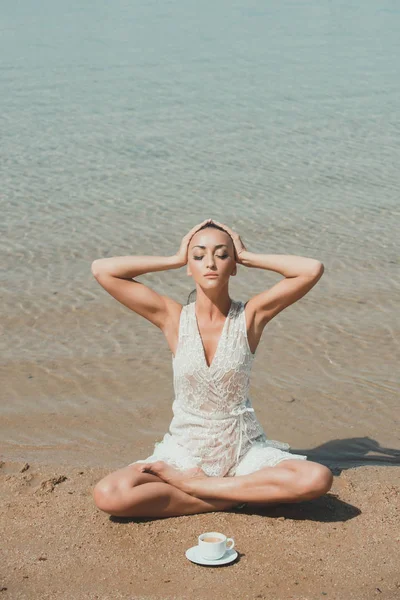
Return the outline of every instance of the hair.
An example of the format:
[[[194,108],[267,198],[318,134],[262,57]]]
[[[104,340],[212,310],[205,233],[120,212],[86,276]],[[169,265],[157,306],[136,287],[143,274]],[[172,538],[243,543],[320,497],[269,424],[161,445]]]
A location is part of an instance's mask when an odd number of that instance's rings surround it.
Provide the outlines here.
[[[213,223],[208,223],[210,224],[206,224],[197,230],[196,233],[204,229],[209,228],[214,228],[220,230],[229,235],[226,231],[226,230],[219,226]],[[192,290],[188,296],[187,303],[186,302],[187,305],[191,303],[191,302],[195,302],[197,294],[197,290],[196,288]],[[194,293],[194,299],[191,298]]]

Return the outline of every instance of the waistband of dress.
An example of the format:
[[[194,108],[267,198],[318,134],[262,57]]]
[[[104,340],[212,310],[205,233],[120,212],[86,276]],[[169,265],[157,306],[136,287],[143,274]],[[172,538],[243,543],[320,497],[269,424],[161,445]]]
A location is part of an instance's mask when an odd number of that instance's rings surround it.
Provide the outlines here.
[[[185,410],[186,414],[208,421],[227,420],[243,416],[246,413],[255,413],[254,409],[251,405],[250,399],[236,405],[236,406],[228,412],[224,411],[219,411],[211,413],[200,412],[192,411]]]

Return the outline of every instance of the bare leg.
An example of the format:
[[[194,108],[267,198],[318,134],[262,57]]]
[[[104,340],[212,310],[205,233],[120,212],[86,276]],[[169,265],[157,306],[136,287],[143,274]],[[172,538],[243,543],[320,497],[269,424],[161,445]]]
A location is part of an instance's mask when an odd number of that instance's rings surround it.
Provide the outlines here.
[[[164,482],[159,483],[146,483],[132,489],[130,493],[126,493],[123,498],[120,498],[117,506],[113,509],[106,511],[115,516],[126,517],[154,517],[161,518],[194,514],[208,512],[212,512],[230,509],[238,503],[224,500],[212,499],[200,499],[190,495]]]
[[[150,471],[165,481],[175,486],[186,493],[199,498],[210,498],[240,502],[253,502],[257,503],[276,502],[296,502],[318,497],[326,493],[332,487],[333,475],[328,468],[315,462],[296,459],[282,460],[276,467],[265,467],[249,475],[230,477],[214,477],[188,476],[162,461],[150,464],[146,463],[139,467],[148,472]]]
[[[95,485],[93,493],[96,506],[103,511],[114,516],[123,517],[154,517],[161,518],[224,510],[228,510],[236,506],[237,502],[218,499],[196,498],[163,481],[156,475],[139,472],[139,465],[131,465],[109,474]]]

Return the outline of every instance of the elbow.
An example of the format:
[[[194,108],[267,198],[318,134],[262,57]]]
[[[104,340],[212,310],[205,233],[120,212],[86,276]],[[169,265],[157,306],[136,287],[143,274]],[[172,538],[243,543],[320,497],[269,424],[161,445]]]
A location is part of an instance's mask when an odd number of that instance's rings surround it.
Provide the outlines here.
[[[318,279],[323,275],[324,271],[324,265],[322,262],[318,261],[317,260],[315,266],[313,269],[311,273],[312,276]]]
[[[91,271],[94,277],[97,278],[101,273],[101,269],[100,265],[101,263],[101,259],[97,259],[93,261],[91,265]]]

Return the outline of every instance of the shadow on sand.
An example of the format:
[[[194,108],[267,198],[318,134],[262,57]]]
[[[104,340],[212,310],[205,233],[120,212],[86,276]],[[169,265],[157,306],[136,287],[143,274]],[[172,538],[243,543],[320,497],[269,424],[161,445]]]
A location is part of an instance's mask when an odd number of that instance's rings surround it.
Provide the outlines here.
[[[378,442],[367,436],[342,440],[332,440],[313,449],[307,449],[298,450],[290,448],[291,453],[306,455],[308,460],[322,464],[330,468],[334,476],[339,476],[345,470],[365,466],[400,466],[400,449],[382,447]],[[354,518],[361,514],[361,510],[354,506],[341,500],[338,494],[330,492],[316,499],[301,502],[257,505],[247,505],[239,509],[233,509],[229,512],[245,515],[256,515],[279,519],[304,520],[323,522],[344,522]],[[159,519],[145,518],[123,518],[110,516],[110,520],[120,523],[150,521]]]

